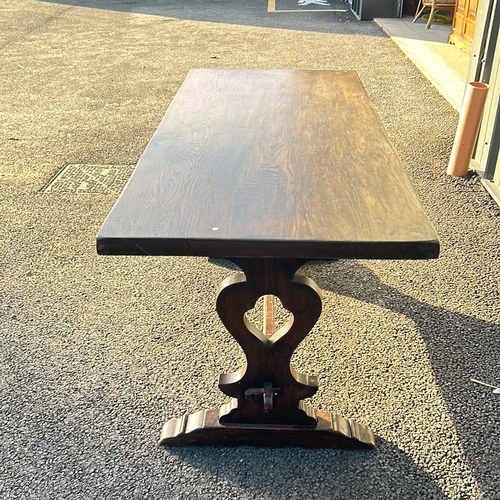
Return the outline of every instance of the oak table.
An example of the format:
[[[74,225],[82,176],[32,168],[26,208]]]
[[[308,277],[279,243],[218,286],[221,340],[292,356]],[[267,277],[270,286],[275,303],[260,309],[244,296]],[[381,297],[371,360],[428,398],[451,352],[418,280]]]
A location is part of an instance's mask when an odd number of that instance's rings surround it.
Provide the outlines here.
[[[243,270],[221,282],[215,306],[222,322],[244,351],[246,362],[238,372],[220,375],[219,388],[232,399],[220,408],[202,411],[166,422],[159,443],[168,446],[197,444],[332,447],[347,449],[375,449],[375,438],[370,428],[331,412],[317,411],[303,400],[317,392],[317,377],[299,373],[289,364],[292,354],[319,318],[322,306],[319,289],[312,280],[295,272],[308,261],[320,259],[436,259],[439,252],[438,238],[422,208],[355,71],[234,70],[195,69],[191,70],[140,160],[132,176],[97,236],[97,253],[111,255],[200,256],[227,258]],[[267,308],[264,332],[251,323],[245,315],[261,296],[277,296],[293,319],[274,332],[271,309]]]

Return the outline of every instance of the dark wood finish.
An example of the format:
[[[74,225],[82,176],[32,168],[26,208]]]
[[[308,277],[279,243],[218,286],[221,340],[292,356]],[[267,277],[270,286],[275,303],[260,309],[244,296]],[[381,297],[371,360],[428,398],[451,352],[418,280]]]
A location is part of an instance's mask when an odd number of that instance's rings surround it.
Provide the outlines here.
[[[384,130],[355,72],[264,70],[192,70],[171,104],[166,115],[141,159],[128,185],[98,235],[97,247],[100,254],[147,255],[184,255],[222,257],[260,257],[416,259],[437,257],[439,247],[437,237],[412,189],[399,159],[388,141]]]
[[[221,423],[221,417],[233,406],[229,403],[220,409],[210,410],[202,410],[193,414],[170,420],[163,428],[160,439],[160,445],[167,446],[210,445],[225,446],[246,445],[268,447],[290,446],[290,444],[297,446],[315,448],[335,448],[347,450],[376,450],[374,434],[366,425],[360,424],[333,413],[313,410],[310,406],[309,410],[317,422],[315,427],[284,425],[238,425]]]
[[[100,254],[149,255],[199,255],[229,258],[244,271],[225,279],[219,289],[216,306],[219,317],[246,354],[246,363],[237,372],[220,375],[219,388],[232,399],[220,409],[206,410],[165,423],[160,443],[166,446],[200,444],[281,446],[290,445],[352,449],[375,449],[375,440],[370,428],[329,412],[317,412],[303,401],[317,391],[317,377],[298,373],[290,364],[291,356],[321,315],[320,291],[311,279],[295,273],[308,260],[319,258],[391,258],[418,259],[438,257],[439,247],[437,236],[425,215],[357,77],[354,72],[302,71],[192,70],[138,164],[132,178],[98,234],[97,247]],[[276,332],[274,326],[274,295],[293,316]],[[263,331],[250,322],[246,314],[265,295]]]
[[[162,429],[160,444],[166,446],[201,445],[227,445],[248,444],[262,446],[285,446],[332,447],[346,449],[376,449],[374,434],[368,427],[329,412],[318,412],[302,400],[313,395],[318,390],[317,377],[298,373],[290,363],[293,353],[315,324],[321,313],[320,291],[312,280],[295,272],[306,263],[306,259],[244,258],[231,260],[244,271],[227,278],[220,285],[216,305],[219,316],[228,330],[243,349],[247,361],[238,372],[221,375],[219,381],[221,391],[232,397],[231,401],[219,409],[199,412],[168,421]],[[274,332],[274,318],[270,318],[269,306],[265,304],[263,332],[247,319],[246,314],[262,296],[273,301],[275,296],[279,298],[284,308],[291,312],[294,317],[278,330]]]
[[[227,329],[243,349],[247,362],[238,372],[221,375],[218,387],[227,395],[237,399],[237,407],[223,417],[222,423],[234,423],[315,425],[316,421],[299,408],[300,400],[310,397],[317,391],[317,378],[298,373],[289,363],[293,353],[315,324],[321,313],[321,301],[319,289],[311,279],[294,273],[305,262],[297,259],[232,259],[245,272],[228,277],[221,285],[216,304],[219,316]],[[259,297],[270,294],[279,297],[284,308],[292,313],[293,318],[269,338],[248,320],[245,313],[253,308]],[[264,408],[264,400],[266,383],[270,385],[269,397],[270,403],[268,409]]]

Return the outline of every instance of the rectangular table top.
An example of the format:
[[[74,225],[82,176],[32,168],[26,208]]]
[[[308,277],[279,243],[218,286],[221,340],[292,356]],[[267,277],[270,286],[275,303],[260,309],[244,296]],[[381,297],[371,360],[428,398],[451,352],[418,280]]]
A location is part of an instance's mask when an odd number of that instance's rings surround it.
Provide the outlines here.
[[[374,109],[354,71],[239,70],[197,69],[191,70],[146,149],[125,189],[100,230],[97,240],[98,253],[120,255],[180,255],[226,257],[261,257],[411,259],[436,258],[439,252],[438,238],[411,186],[401,162],[390,143]]]

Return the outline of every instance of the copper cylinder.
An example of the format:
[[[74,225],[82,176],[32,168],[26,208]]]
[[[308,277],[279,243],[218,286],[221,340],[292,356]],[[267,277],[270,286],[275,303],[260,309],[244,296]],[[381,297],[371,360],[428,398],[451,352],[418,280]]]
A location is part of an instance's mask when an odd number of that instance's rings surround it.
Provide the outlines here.
[[[461,111],[447,172],[448,175],[462,177],[467,175],[478,133],[485,102],[489,87],[488,85],[480,82],[471,82],[467,86]]]

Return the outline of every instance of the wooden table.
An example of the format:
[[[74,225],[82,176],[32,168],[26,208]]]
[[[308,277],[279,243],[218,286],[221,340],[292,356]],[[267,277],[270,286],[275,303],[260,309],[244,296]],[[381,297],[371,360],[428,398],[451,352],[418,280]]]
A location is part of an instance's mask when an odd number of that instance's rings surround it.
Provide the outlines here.
[[[139,162],[133,176],[99,232],[97,240],[98,253],[110,255],[169,255],[225,257],[243,270],[221,282],[215,307],[223,323],[245,352],[247,362],[238,372],[220,375],[219,388],[232,399],[221,408],[205,410],[165,423],[160,442],[164,445],[211,444],[292,445],[354,449],[375,449],[374,435],[368,427],[330,412],[317,411],[303,401],[317,391],[317,377],[298,373],[290,364],[292,354],[319,318],[321,311],[320,291],[313,281],[295,272],[311,259],[435,259],[440,251],[437,235],[427,218],[355,72],[344,71],[234,70],[191,70]],[[265,331],[261,331],[245,317],[261,296],[277,296],[293,318],[277,332],[267,318]]]

